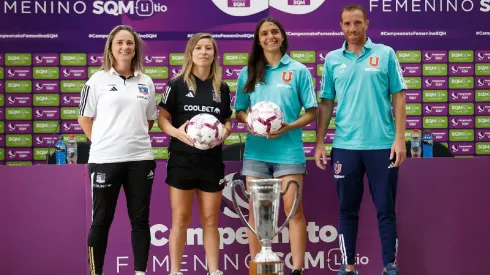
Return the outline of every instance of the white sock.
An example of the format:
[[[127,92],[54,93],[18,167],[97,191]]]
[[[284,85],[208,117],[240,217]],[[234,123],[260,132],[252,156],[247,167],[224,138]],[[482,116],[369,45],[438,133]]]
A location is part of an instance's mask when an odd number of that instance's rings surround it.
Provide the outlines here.
[[[145,272],[140,271],[136,271],[135,274],[136,275],[145,275]]]

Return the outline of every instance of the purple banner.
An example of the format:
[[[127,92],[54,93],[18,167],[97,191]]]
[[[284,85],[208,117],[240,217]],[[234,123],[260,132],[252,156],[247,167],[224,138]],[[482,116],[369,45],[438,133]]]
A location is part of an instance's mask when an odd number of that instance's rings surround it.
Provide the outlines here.
[[[0,147],[4,147],[5,145],[5,136],[1,134],[0,135]]]
[[[87,61],[89,66],[101,66],[103,61],[103,56],[102,52],[101,54],[94,53],[91,53],[87,54]]]
[[[450,94],[449,101],[452,102],[473,102],[475,94],[473,90],[450,90],[449,93]]]
[[[16,80],[31,79],[32,77],[32,69],[29,67],[6,67],[5,70],[5,79],[10,80]]]
[[[0,54],[0,66],[3,66],[4,64],[4,59],[3,54]]]
[[[33,91],[39,93],[59,93],[60,91],[60,82],[55,80],[34,80],[33,83]]]
[[[30,121],[7,121],[6,126],[6,133],[9,134],[28,134],[32,133],[33,125],[34,124]]]
[[[47,147],[54,146],[57,141],[58,141],[58,137],[57,135],[49,134],[34,134],[33,137],[33,144],[37,147]]]
[[[490,115],[490,102],[488,103],[476,103],[475,112],[478,115]]]
[[[448,87],[448,81],[447,77],[424,77],[423,80],[423,88],[426,89],[447,89]]]
[[[245,123],[239,123],[236,119],[232,119],[232,132],[244,133],[247,132],[246,125]]]
[[[424,103],[423,106],[423,113],[424,115],[433,116],[438,116],[447,115],[448,113],[448,105],[445,103]]]
[[[32,105],[33,98],[31,94],[8,94],[4,96],[6,97],[6,99],[5,103],[6,107],[31,107]]]
[[[150,137],[152,146],[169,146],[170,142],[170,137],[167,135],[163,133],[150,133]]]
[[[304,148],[305,156],[308,157],[313,157],[315,152],[315,143],[304,143],[303,148]]]
[[[87,79],[87,68],[85,67],[62,67],[61,70],[61,79],[64,80],[77,80],[81,79],[83,80]]]
[[[4,93],[5,92],[4,85],[4,81],[2,80],[0,80],[0,93]]]
[[[449,140],[448,135],[448,130],[440,129],[432,129],[430,130],[433,136],[435,141],[441,142],[445,142]]]
[[[422,74],[422,65],[420,64],[401,64],[401,68],[403,73],[403,76],[421,76]]]
[[[61,124],[61,133],[68,134],[83,134],[83,130],[82,129],[77,121],[63,121]]]
[[[473,76],[474,72],[474,68],[475,68],[473,64],[463,64],[453,63],[455,64],[450,64],[449,75],[452,76]]]
[[[59,54],[55,53],[47,53],[43,54],[33,54],[33,65],[36,66],[58,66],[59,64]]]
[[[489,142],[490,140],[490,129],[480,129],[475,132],[475,139],[476,141]]]
[[[452,116],[454,117],[450,117],[450,128],[457,128],[455,129],[462,128],[474,128],[474,126],[475,118],[472,116]]]
[[[423,51],[423,61],[426,63],[446,63],[448,59],[448,56],[447,51]]]
[[[335,130],[332,130],[328,129],[324,139],[325,144],[326,143],[333,143],[335,132]]]
[[[478,62],[490,62],[490,50],[477,50],[475,54],[476,56],[475,61]]]
[[[423,101],[422,100],[422,92],[419,90],[406,90],[405,93],[406,102],[409,103],[417,102],[416,103]]]
[[[224,80],[225,79],[237,80],[240,72],[243,68],[243,66],[226,66],[226,68],[223,68],[222,76]]]
[[[33,118],[36,120],[58,120],[60,117],[60,109],[57,107],[35,107],[33,110]]]
[[[4,107],[0,107],[0,120],[4,120],[5,118],[5,112]]]
[[[30,148],[6,148],[6,152],[5,157],[7,161],[31,161],[32,159],[32,149]]]
[[[408,116],[406,119],[406,128],[409,129],[421,129],[422,127],[422,118],[420,117],[416,117]]]
[[[451,151],[454,155],[471,155],[475,153],[475,147],[474,143],[464,142],[452,142],[448,144]]]
[[[165,80],[153,80],[155,87],[156,94],[157,93],[162,93],[164,92],[167,85],[167,81]]]
[[[80,94],[64,94],[63,96],[62,94],[61,106],[64,107],[78,107],[80,102],[80,98],[81,98]]]
[[[486,77],[476,77],[475,80],[475,85],[477,88],[478,89],[490,89],[490,76]]]
[[[317,126],[317,122],[315,121],[311,122],[313,123],[308,124],[302,128],[304,129],[302,130],[316,130]]]
[[[145,55],[144,58],[144,64],[147,66],[166,66],[169,64],[168,55],[169,54],[154,54],[152,55]]]

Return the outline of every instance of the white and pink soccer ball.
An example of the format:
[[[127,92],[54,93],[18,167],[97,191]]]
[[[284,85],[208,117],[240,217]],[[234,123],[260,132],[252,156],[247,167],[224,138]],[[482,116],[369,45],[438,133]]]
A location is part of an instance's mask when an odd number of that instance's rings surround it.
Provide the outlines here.
[[[256,134],[260,136],[268,136],[271,132],[279,130],[282,126],[283,118],[283,114],[280,108],[275,103],[267,101],[262,101],[252,106],[247,118],[247,123],[251,130]]]
[[[212,115],[203,113],[195,116],[190,120],[186,128],[186,132],[190,137],[193,142],[195,148],[202,150],[206,150],[218,145],[223,142],[224,128],[220,121]]]

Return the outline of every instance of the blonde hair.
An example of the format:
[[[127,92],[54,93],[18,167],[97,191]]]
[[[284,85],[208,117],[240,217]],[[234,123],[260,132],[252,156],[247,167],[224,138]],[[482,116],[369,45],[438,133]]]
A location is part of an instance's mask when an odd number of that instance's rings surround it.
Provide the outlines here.
[[[109,34],[105,44],[104,51],[104,55],[103,64],[100,70],[109,71],[113,67],[114,61],[114,57],[111,48],[113,40],[116,35],[119,31],[125,30],[131,33],[133,36],[135,44],[135,54],[131,62],[131,70],[134,74],[135,71],[143,71],[142,52],[142,48],[144,45],[144,43],[137,33],[130,26],[126,25],[119,25],[114,28]]]
[[[184,55],[184,63],[182,67],[181,71],[175,78],[183,77],[183,79],[187,86],[195,93],[197,89],[195,79],[191,75],[194,64],[192,58],[192,53],[195,47],[200,40],[206,38],[211,40],[213,45],[214,51],[213,61],[211,67],[210,78],[212,78],[212,85],[217,99],[221,98],[220,88],[221,88],[222,76],[218,66],[218,54],[217,43],[209,33],[196,33],[188,41]]]

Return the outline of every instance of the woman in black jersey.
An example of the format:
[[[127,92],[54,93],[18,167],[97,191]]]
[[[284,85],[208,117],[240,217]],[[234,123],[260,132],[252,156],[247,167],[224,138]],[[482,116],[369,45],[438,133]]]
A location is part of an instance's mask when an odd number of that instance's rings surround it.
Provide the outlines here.
[[[186,240],[186,232],[191,219],[194,194],[197,193],[199,208],[199,215],[204,235],[204,244],[208,265],[209,275],[222,275],[218,268],[220,236],[218,230],[218,221],[222,192],[225,187],[220,180],[224,178],[224,164],[222,158],[222,145],[206,150],[201,150],[194,147],[190,138],[186,133],[185,129],[190,119],[196,115],[203,113],[207,113],[216,117],[225,127],[223,140],[227,138],[231,132],[231,122],[230,93],[228,85],[222,81],[220,72],[218,68],[218,54],[216,42],[209,33],[199,33],[192,36],[188,42],[184,56],[184,64],[180,73],[169,82],[159,105],[160,109],[158,125],[162,131],[171,136],[166,182],[169,186],[169,191],[172,210],[172,227],[169,242],[169,246],[171,261],[171,275],[180,275],[180,268]]]

